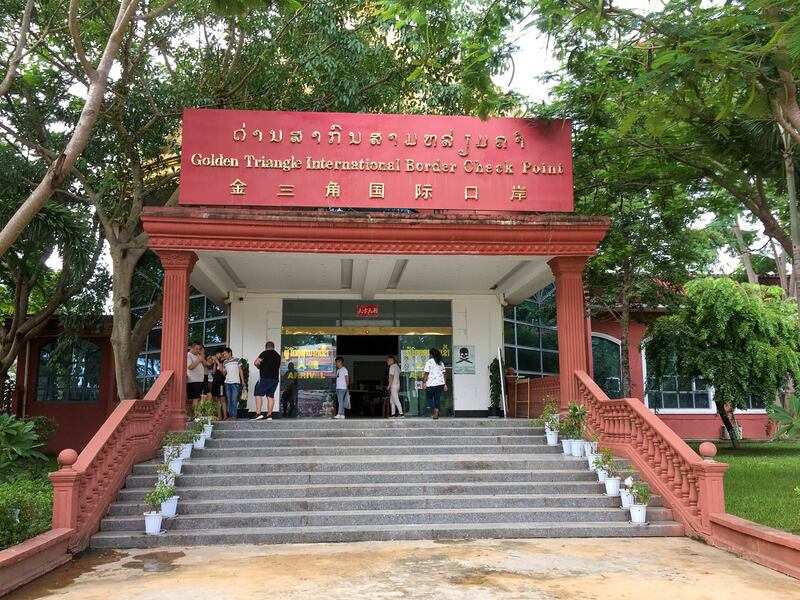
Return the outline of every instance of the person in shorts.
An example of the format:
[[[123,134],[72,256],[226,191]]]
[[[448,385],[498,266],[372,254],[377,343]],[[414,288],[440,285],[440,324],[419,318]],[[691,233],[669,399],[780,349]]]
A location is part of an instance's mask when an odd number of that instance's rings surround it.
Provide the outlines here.
[[[206,360],[205,353],[202,344],[198,342],[193,342],[187,354],[187,399],[191,401],[193,412],[201,398],[203,394],[204,377],[206,372],[205,364]]]
[[[264,398],[267,397],[267,410],[266,419],[271,422],[274,405],[274,401],[275,393],[279,383],[279,374],[281,362],[281,356],[276,350],[273,342],[267,342],[265,346],[265,351],[260,354],[253,363],[259,370],[259,379],[256,385],[254,392],[256,400],[256,415],[254,420],[262,420],[266,416],[261,412]]]
[[[211,391],[212,398],[217,405],[218,415],[218,419],[226,421],[228,413],[227,406],[225,399],[225,390],[224,386],[225,378],[225,373],[222,365],[224,352],[218,349],[211,358],[212,362],[211,373],[212,378]]]

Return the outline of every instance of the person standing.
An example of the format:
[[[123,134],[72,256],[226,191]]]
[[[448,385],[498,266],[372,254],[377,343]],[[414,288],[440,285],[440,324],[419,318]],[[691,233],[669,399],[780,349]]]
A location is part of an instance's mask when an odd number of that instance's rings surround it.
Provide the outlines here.
[[[386,388],[390,394],[391,410],[391,417],[396,416],[402,418],[404,417],[403,406],[399,399],[400,381],[401,372],[395,356],[389,355],[387,358],[387,363],[389,367],[388,384]],[[395,416],[395,409],[397,413]]]
[[[238,403],[240,396],[242,387],[246,386],[245,379],[240,359],[234,358],[232,349],[226,347],[223,352],[222,371],[224,375],[225,394],[227,398],[227,413],[229,418],[236,419],[238,411]]]
[[[221,420],[227,420],[227,408],[225,398],[225,391],[224,387],[225,379],[225,374],[223,369],[224,351],[218,349],[216,353],[211,357],[212,361],[211,373],[212,383],[212,398],[217,405],[218,417]]]
[[[265,418],[261,411],[264,397],[267,397],[267,420],[271,422],[274,405],[274,396],[279,383],[279,374],[281,362],[281,355],[276,351],[274,343],[270,341],[266,343],[265,349],[253,363],[259,370],[259,380],[256,385],[254,393],[256,398],[256,416],[253,420],[261,420]]]
[[[337,413],[334,418],[337,419],[345,419],[345,399],[348,392],[350,380],[348,371],[344,364],[344,360],[342,356],[337,356],[335,360],[336,370],[336,392],[338,408],[337,409]]]
[[[286,388],[282,393],[280,406],[281,416],[287,418],[292,417],[297,406],[298,388],[298,373],[293,362],[289,362],[287,366],[287,371],[284,378],[286,382]]]
[[[423,384],[426,390],[426,399],[433,412],[432,419],[438,419],[439,417],[442,392],[447,391],[446,376],[446,369],[440,351],[435,348],[429,349],[429,358],[424,367]]]
[[[187,397],[192,405],[193,413],[203,394],[203,383],[206,370],[205,364],[206,360],[204,349],[202,345],[198,342],[193,342],[191,345],[187,354]]]

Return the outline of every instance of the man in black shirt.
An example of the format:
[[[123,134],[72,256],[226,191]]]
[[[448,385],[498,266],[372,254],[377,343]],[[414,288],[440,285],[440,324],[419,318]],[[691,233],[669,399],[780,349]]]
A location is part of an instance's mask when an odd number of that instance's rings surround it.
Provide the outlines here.
[[[279,381],[279,374],[281,362],[281,356],[275,349],[274,342],[267,342],[264,350],[253,363],[259,370],[259,379],[255,387],[254,393],[256,400],[256,416],[254,420],[260,420],[265,418],[261,411],[262,409],[263,398],[267,397],[267,420],[271,421],[274,404],[274,397]]]

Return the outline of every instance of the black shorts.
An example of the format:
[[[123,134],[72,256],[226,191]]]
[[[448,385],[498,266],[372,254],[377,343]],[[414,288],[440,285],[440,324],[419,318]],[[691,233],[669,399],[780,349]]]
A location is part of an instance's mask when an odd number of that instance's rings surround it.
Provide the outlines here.
[[[224,380],[218,381],[212,381],[212,396],[216,398],[220,398],[225,396],[224,389]]]
[[[260,378],[257,383],[253,394],[257,397],[274,397],[274,394],[278,386],[279,381],[276,379]]]
[[[203,393],[204,387],[204,382],[187,382],[187,396],[189,400],[200,399]]]

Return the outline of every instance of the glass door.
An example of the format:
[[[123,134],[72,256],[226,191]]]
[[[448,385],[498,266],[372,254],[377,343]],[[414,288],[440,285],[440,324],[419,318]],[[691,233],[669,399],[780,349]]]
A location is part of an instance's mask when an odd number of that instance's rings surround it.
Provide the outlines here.
[[[404,405],[405,415],[410,416],[432,416],[432,410],[427,406],[425,390],[422,385],[425,363],[428,359],[430,348],[437,348],[441,353],[448,372],[448,390],[442,395],[440,415],[445,416],[453,416],[453,390],[451,346],[451,335],[400,335],[399,339],[400,353],[400,364],[402,375],[402,382],[400,394]]]

